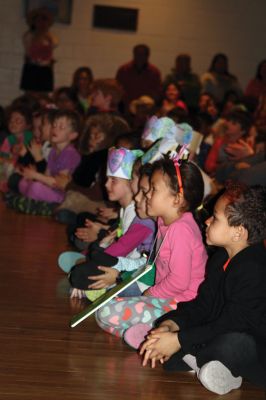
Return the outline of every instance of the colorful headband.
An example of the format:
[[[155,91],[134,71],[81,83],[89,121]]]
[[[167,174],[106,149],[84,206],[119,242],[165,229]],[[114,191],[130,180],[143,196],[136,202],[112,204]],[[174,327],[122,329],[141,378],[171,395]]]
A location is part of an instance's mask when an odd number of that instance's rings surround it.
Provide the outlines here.
[[[107,176],[117,177],[129,180],[131,179],[133,165],[137,158],[141,157],[143,155],[143,151],[139,150],[131,150],[124,148],[119,148],[111,147],[108,152],[107,169]]]

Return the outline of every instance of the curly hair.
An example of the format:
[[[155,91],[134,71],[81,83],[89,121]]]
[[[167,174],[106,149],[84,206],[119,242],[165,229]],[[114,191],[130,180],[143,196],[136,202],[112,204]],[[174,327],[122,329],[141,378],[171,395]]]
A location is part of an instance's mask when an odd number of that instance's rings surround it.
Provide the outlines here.
[[[239,183],[228,182],[226,185],[226,189],[223,195],[228,199],[228,203],[225,209],[225,214],[227,218],[229,226],[242,226],[248,231],[248,242],[250,245],[266,239],[266,187],[258,185],[249,187]]]

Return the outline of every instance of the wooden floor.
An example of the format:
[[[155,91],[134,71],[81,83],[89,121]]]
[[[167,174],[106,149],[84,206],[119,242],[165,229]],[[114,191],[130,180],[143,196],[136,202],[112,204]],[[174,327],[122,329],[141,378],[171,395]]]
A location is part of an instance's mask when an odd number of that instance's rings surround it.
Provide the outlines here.
[[[83,306],[78,303],[71,303],[68,296],[67,281],[62,271],[57,268],[57,255],[66,248],[65,227],[48,218],[21,215],[7,209],[0,201],[0,250],[1,268],[0,291],[1,295],[0,354],[1,363],[0,370],[0,400],[70,400],[97,399],[101,400],[160,399],[202,399],[207,400],[219,398],[203,388],[192,373],[165,373],[160,366],[154,370],[141,367],[138,355],[119,340],[101,331],[91,317],[73,329],[69,328],[69,319]],[[265,392],[245,382],[241,389],[223,397],[226,400],[254,400],[265,399]]]

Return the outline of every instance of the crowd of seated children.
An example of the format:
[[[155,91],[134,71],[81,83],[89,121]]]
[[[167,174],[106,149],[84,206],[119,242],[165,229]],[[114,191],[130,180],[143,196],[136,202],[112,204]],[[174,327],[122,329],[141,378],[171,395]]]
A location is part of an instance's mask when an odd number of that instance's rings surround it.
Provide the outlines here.
[[[191,71],[191,56],[181,53],[176,59],[176,66],[163,82],[165,96],[158,92],[155,97],[142,96],[143,107],[130,114],[121,102],[127,95],[115,79],[94,79],[91,69],[83,66],[75,72],[71,86],[58,87],[51,95],[34,96],[27,94],[16,99],[1,113],[0,174],[0,189],[8,206],[22,213],[52,216],[58,221],[68,223],[68,238],[77,251],[66,252],[60,255],[59,264],[64,271],[70,272],[70,281],[73,287],[72,298],[86,296],[93,301],[133,270],[146,263],[141,251],[150,252],[155,245],[157,259],[149,278],[138,282],[97,312],[96,321],[103,330],[123,338],[134,348],[141,346],[145,366],[150,359],[153,367],[159,361],[171,370],[193,368],[197,373],[200,381],[208,390],[222,394],[240,386],[243,377],[258,385],[265,385],[265,359],[257,357],[257,348],[264,352],[265,331],[256,325],[265,310],[265,277],[261,267],[265,260],[265,249],[261,243],[265,236],[265,190],[261,187],[253,188],[254,184],[266,185],[265,137],[266,125],[265,60],[259,64],[256,78],[249,83],[244,96],[236,77],[229,72],[227,55],[217,54],[212,61],[209,71],[200,78]],[[213,248],[213,257],[208,260],[205,236],[199,227],[198,214],[203,215],[203,202],[211,213],[216,193],[225,191],[214,207],[214,216],[207,220],[207,244],[225,248],[221,251]],[[244,188],[236,183],[235,189],[225,187],[228,178],[249,185]],[[216,286],[220,282],[228,290],[222,302]],[[231,288],[235,276],[239,278],[238,292]],[[202,136],[194,149],[192,142],[198,135]],[[248,296],[242,290],[246,281],[249,286]],[[190,147],[189,158],[181,159]],[[249,273],[252,258],[252,278]],[[135,103],[140,99],[133,99],[132,108]],[[257,314],[251,314],[255,306]],[[237,271],[241,267],[241,277]],[[219,319],[215,312],[219,309]]]

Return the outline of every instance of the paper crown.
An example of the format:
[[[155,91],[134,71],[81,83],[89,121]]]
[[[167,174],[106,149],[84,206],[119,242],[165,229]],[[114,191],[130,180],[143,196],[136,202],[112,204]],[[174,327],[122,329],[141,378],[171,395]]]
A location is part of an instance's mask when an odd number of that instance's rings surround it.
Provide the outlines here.
[[[142,139],[144,140],[148,140],[154,143],[154,142],[167,136],[173,136],[176,134],[177,130],[175,122],[171,119],[167,117],[158,118],[157,116],[152,116],[147,122],[142,135]]]
[[[133,165],[137,158],[141,157],[143,155],[143,151],[139,150],[130,150],[122,147],[120,148],[111,147],[108,152],[107,169],[107,176],[117,177],[122,178],[129,180],[131,179]]]
[[[142,164],[151,163],[161,158],[169,152],[175,150],[180,145],[185,145],[189,147],[193,136],[193,131],[191,126],[185,123],[176,125],[176,129],[175,134],[168,134],[162,139],[157,141],[141,158]]]

